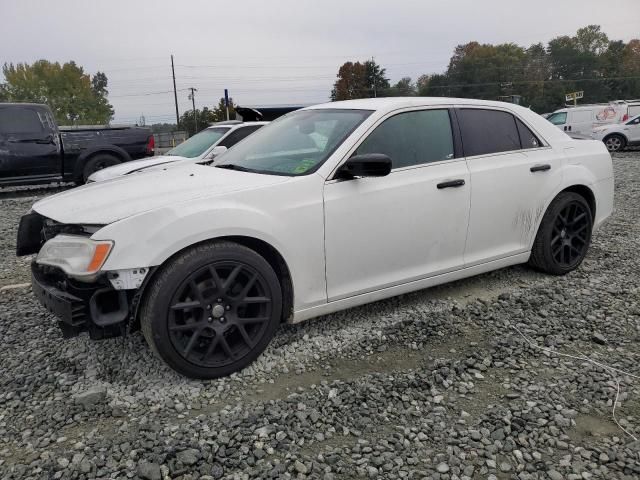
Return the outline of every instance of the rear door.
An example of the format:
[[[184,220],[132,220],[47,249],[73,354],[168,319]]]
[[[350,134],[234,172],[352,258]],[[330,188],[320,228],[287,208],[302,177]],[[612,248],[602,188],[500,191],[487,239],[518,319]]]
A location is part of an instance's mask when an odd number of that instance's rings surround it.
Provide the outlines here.
[[[58,134],[53,120],[47,109],[33,105],[0,104],[0,179],[8,179],[26,177],[56,177],[61,175],[61,155]]]
[[[471,266],[529,251],[538,223],[544,213],[547,201],[560,184],[562,175],[561,170],[562,156],[543,143],[543,139],[527,124],[506,110],[462,107],[456,111],[461,130],[464,149],[471,178],[471,203],[468,233],[464,257],[466,266]]]

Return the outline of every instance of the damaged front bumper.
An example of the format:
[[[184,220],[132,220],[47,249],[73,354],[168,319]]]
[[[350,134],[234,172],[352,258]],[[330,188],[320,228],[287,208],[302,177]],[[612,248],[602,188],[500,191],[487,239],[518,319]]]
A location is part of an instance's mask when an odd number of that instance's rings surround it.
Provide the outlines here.
[[[58,318],[58,324],[65,338],[76,336],[83,332],[88,332],[91,339],[103,339],[122,335],[127,331],[130,320],[135,314],[135,307],[137,298],[135,290],[116,290],[106,278],[99,278],[94,284],[76,282],[58,268],[40,265],[33,262],[31,267],[32,273],[32,288],[35,295],[44,307]]]

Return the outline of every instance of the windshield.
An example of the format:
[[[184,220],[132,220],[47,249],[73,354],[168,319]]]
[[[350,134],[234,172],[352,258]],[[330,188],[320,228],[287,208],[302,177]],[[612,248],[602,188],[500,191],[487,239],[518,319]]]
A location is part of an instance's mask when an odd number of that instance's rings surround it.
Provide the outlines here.
[[[316,170],[333,152],[372,112],[367,110],[339,109],[318,109],[297,111],[289,114],[262,128],[225,153],[217,167],[271,174],[292,176],[308,174]]]
[[[214,128],[208,128],[191,137],[179,145],[168,151],[165,155],[171,155],[180,156],[188,158],[194,158],[200,156],[206,151],[224,135],[228,132],[229,128],[227,127],[218,127]]]
[[[560,112],[556,113],[553,113],[546,119],[550,122],[555,125],[562,125],[566,123],[567,113],[565,112]]]

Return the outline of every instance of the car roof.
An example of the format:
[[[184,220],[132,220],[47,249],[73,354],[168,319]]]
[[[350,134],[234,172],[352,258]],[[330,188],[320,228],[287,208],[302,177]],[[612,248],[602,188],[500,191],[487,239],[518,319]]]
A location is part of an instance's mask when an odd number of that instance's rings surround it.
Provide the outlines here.
[[[217,122],[207,127],[208,129],[220,127],[227,127],[230,129],[246,126],[257,125],[265,125],[271,122],[266,121],[253,121],[249,122],[233,121],[223,122]]]
[[[307,107],[303,110],[316,109],[340,109],[383,110],[393,110],[402,108],[422,106],[454,105],[488,106],[507,108],[519,107],[514,104],[506,102],[462,98],[442,97],[380,97],[378,98],[372,98],[331,102]]]

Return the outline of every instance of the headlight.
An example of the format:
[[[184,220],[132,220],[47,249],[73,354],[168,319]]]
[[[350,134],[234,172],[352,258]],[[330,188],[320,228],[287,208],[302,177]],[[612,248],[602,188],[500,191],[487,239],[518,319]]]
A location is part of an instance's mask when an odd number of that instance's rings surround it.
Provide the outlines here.
[[[89,238],[78,236],[61,234],[51,239],[44,244],[37,256],[36,263],[58,267],[71,276],[85,276],[93,274],[99,271],[107,258],[113,246],[113,242],[109,241],[94,241]]]

